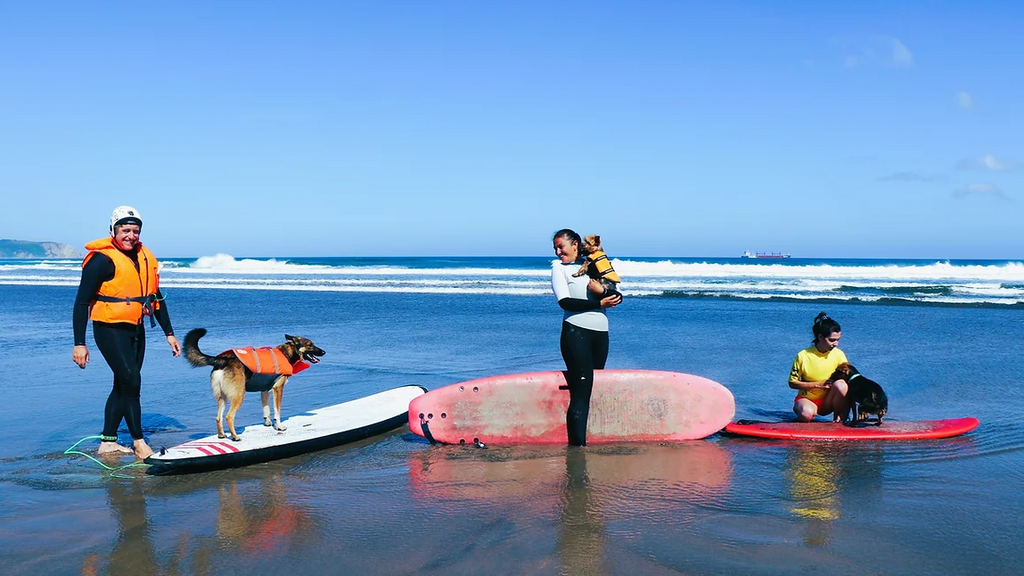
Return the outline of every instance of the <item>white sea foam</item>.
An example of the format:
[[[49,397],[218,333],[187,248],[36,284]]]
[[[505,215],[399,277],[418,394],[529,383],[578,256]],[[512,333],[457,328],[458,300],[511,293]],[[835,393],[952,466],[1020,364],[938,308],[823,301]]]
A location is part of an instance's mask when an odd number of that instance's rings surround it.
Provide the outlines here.
[[[740,277],[794,279],[807,278],[894,280],[996,280],[1005,282],[1024,281],[1024,262],[1015,262],[987,265],[957,265],[942,261],[926,264],[837,265],[831,264],[798,265],[776,264],[761,264],[691,263],[666,261],[650,262],[613,259],[613,265],[622,277],[686,277],[717,278]]]
[[[963,304],[1016,304],[1024,302],[1024,262],[1005,262],[960,264],[940,261],[916,263],[829,262],[820,264],[653,261],[618,259],[613,264],[625,280],[619,288],[628,296],[727,297],[754,299],[776,298],[867,302],[896,299],[921,302]],[[549,260],[495,258],[491,267],[488,259],[396,259],[368,262],[358,259],[283,259],[235,258],[224,253],[192,260],[162,260],[161,285],[166,289],[228,289],[469,294],[550,295]],[[0,285],[76,286],[81,274],[79,261],[21,260],[0,262]]]
[[[1024,283],[1024,262],[1006,262],[995,264],[954,264],[947,261],[938,261],[928,264],[811,264],[807,265],[700,262],[652,261],[612,259],[616,269],[624,278],[673,278],[846,279],[908,281],[976,280]],[[305,263],[288,259],[236,258],[222,253],[193,260],[161,260],[168,272],[205,274],[218,273],[228,274],[295,275],[441,276],[456,274],[460,276],[522,276],[541,277],[549,274],[546,264],[533,268],[510,268],[497,265],[492,267],[479,266],[480,259],[473,259],[474,266],[424,267],[403,266],[399,264],[379,265],[356,265],[342,261],[337,265]],[[6,262],[0,261],[0,272],[23,270],[79,270],[81,263],[76,260],[13,260]],[[495,258],[495,264],[502,263],[502,258]]]
[[[193,288],[234,290],[242,289],[277,291],[338,292],[391,293],[453,294],[528,295],[550,295],[550,289],[532,288],[499,287],[493,288],[480,286],[420,285],[387,285],[383,284],[371,285],[367,284],[353,285],[320,285],[298,284],[287,282],[279,282],[263,284],[249,284],[243,286],[199,284],[185,282],[169,284],[168,289],[180,288],[178,289]]]
[[[81,262],[67,262],[53,261],[31,262],[4,262],[0,259],[0,272],[23,270],[36,270],[45,271],[68,270],[81,271]]]
[[[267,259],[238,259],[226,254],[200,257],[187,267],[174,268],[176,273],[190,273],[209,274],[214,273],[271,275],[275,274],[298,275],[341,275],[364,276],[446,276],[456,274],[462,276],[549,276],[551,271],[501,268],[462,267],[440,268],[421,268],[392,265],[366,265],[360,266],[348,264],[332,266],[328,265],[298,263],[287,260]]]
[[[174,272],[183,273],[220,273],[243,274],[312,274],[329,272],[332,267],[301,264],[292,264],[288,260],[266,259],[237,259],[227,254],[218,254],[211,256],[204,256],[197,259],[186,267],[176,267]]]

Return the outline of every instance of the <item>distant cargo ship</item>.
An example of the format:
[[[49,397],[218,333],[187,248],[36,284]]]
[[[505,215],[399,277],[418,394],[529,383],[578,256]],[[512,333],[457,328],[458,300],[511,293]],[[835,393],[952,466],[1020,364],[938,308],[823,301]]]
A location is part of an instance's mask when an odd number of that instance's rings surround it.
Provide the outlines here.
[[[744,258],[790,258],[790,254],[786,254],[779,252],[774,252],[770,253],[764,252],[755,252],[745,251],[741,257]]]

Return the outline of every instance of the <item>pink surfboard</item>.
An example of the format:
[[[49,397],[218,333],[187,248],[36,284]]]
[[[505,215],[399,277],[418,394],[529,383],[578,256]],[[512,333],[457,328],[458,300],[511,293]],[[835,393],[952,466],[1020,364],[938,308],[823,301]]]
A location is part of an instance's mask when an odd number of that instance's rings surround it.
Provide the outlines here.
[[[963,434],[973,430],[981,423],[975,418],[959,418],[953,419],[922,421],[892,421],[886,420],[878,427],[872,421],[851,426],[840,423],[818,421],[805,423],[797,422],[755,422],[741,421],[728,424],[725,428],[726,433],[761,438],[841,441],[848,440],[913,440],[946,438]]]
[[[565,418],[569,397],[563,372],[554,371],[496,376],[454,384],[431,391],[410,402],[409,425],[412,432],[441,443],[458,444],[484,443],[497,445],[567,443]],[[597,370],[595,374],[588,424],[588,443],[673,441],[700,439],[721,430],[735,414],[735,402],[732,393],[719,383],[702,377],[674,372],[637,370]]]

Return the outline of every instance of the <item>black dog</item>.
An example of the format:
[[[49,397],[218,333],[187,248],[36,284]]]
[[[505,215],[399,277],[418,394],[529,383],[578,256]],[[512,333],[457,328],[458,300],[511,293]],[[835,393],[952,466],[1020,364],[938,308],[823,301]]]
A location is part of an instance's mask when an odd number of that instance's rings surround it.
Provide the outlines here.
[[[855,367],[848,363],[842,363],[836,368],[829,381],[844,380],[848,385],[848,392],[845,398],[853,411],[854,423],[867,420],[870,414],[875,414],[877,418],[877,426],[882,424],[883,416],[887,413],[888,403],[886,394],[878,383],[863,376]]]

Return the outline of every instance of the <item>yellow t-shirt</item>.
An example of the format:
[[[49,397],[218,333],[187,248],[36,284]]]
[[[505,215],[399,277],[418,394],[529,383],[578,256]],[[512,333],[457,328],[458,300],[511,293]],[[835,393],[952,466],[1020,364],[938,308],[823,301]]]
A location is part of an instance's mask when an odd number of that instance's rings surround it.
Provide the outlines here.
[[[841,363],[848,362],[845,354],[838,348],[834,348],[826,353],[819,352],[816,346],[812,344],[809,348],[799,351],[792,366],[789,378],[789,382],[801,381],[806,382],[815,382],[827,380]],[[797,395],[814,400],[822,398],[828,393],[827,389],[800,390]]]

